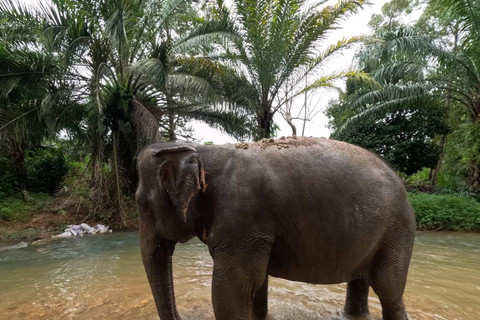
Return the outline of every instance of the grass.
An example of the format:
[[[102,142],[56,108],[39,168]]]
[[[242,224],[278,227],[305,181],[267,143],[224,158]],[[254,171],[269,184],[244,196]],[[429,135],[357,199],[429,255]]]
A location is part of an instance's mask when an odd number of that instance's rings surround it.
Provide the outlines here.
[[[52,199],[50,195],[42,193],[29,193],[30,201],[25,202],[18,198],[12,197],[5,198],[0,200],[0,221],[24,221],[28,219],[32,214],[45,208]]]
[[[438,230],[436,229],[459,231],[473,231],[480,232],[480,203],[471,197],[459,197],[454,195],[442,194],[414,193],[409,193],[408,197],[415,211],[417,224],[417,229],[428,230]]]

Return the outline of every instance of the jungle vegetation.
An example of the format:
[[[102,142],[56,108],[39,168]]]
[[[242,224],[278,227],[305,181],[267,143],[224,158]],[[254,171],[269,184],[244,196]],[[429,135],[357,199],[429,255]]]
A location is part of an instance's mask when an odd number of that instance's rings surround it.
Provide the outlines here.
[[[480,185],[480,0],[392,0],[370,19],[372,34],[330,40],[328,34],[339,27],[339,23],[360,11],[367,4],[362,0],[317,1],[230,1],[138,0],[104,0],[98,1],[52,0],[28,6],[19,0],[0,0],[0,220],[21,219],[10,209],[23,203],[31,207],[41,192],[59,198],[57,212],[86,210],[86,215],[122,226],[135,217],[133,195],[137,181],[135,156],[140,149],[154,141],[195,141],[193,120],[203,122],[242,142],[275,137],[279,128],[273,117],[280,113],[297,134],[291,111],[292,101],[322,90],[339,91],[339,97],[324,106],[333,138],[357,144],[378,154],[398,172],[411,191],[451,194],[477,201]],[[332,72],[328,67],[336,57],[355,45],[358,50],[351,65]],[[420,10],[424,13],[412,23],[404,23],[410,15]],[[305,121],[310,117],[305,100]]]

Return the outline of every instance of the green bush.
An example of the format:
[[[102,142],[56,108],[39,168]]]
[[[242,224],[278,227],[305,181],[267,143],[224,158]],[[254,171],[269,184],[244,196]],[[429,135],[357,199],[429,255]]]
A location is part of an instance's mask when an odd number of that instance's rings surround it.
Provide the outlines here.
[[[408,197],[415,211],[417,224],[418,229],[431,230],[439,229],[452,230],[480,231],[480,203],[471,197],[460,197],[452,195],[444,194],[409,193]]]
[[[32,214],[46,207],[51,199],[52,199],[50,195],[40,193],[38,194],[31,193],[29,202],[25,202],[20,199],[15,198],[11,197],[4,199],[0,200],[0,221],[21,221],[25,220]]]
[[[28,152],[25,162],[25,166],[27,175],[27,182],[28,190],[34,192],[42,192],[52,194],[52,195],[57,191],[61,184],[65,175],[69,169],[69,165],[62,149],[60,148],[50,146],[48,147],[42,147]]]

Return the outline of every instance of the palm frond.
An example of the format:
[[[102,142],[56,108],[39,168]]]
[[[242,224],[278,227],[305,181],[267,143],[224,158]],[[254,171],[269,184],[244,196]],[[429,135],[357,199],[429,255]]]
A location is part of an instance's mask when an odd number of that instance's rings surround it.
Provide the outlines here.
[[[370,106],[347,120],[341,127],[339,127],[335,133],[338,136],[343,132],[349,128],[347,127],[360,123],[366,119],[373,116],[376,117],[384,116],[389,113],[392,113],[405,110],[407,106],[417,105],[421,103],[428,103],[428,99],[431,99],[432,96],[424,95],[419,95],[415,96],[404,96],[391,99],[387,101],[380,102]]]
[[[206,48],[207,50],[212,48],[213,44],[220,44],[225,48],[229,47],[229,42],[233,42],[238,40],[238,36],[234,33],[235,29],[233,23],[226,18],[219,20],[211,20],[201,24],[201,25],[190,32],[187,36],[179,38],[175,43],[171,49],[171,52],[175,54],[192,52],[192,50],[196,50]]]
[[[372,105],[376,105],[379,103],[385,103],[388,105],[388,101],[408,101],[408,99],[417,99],[424,98],[431,95],[431,91],[433,88],[429,83],[408,83],[406,84],[396,84],[386,85],[379,89],[366,92],[362,94],[353,101],[350,107],[351,109],[356,110],[367,108]]]
[[[179,93],[183,96],[196,96],[202,98],[207,101],[213,101],[218,100],[217,92],[210,82],[209,82],[204,78],[194,75],[187,73],[182,73],[178,71],[174,73],[169,75],[167,79],[168,86],[168,90],[171,92]]]
[[[296,73],[292,78],[290,70],[285,70],[285,73],[280,76],[279,80],[279,84],[285,80],[285,77],[290,77],[292,81],[292,85],[295,86],[299,84],[305,77],[319,68],[326,63],[340,54],[346,49],[359,42],[364,40],[364,36],[356,36],[358,37],[347,38],[349,39],[344,38],[340,40],[336,43],[329,46],[324,50],[315,56],[308,59],[307,63],[301,68],[296,70],[297,75]],[[286,72],[289,71],[290,73]]]
[[[151,79],[149,81],[160,88],[164,88],[166,83],[166,78],[167,74],[164,63],[160,59],[156,58],[146,58],[148,59],[143,59],[137,62],[134,67],[135,72],[140,74],[144,74],[147,79]]]
[[[373,89],[382,89],[381,85],[373,78],[368,74],[363,71],[358,71],[353,69],[346,69],[348,70],[339,71],[326,75],[316,79],[313,83],[305,87],[300,91],[294,94],[293,97],[295,97],[306,92],[311,91],[317,89],[330,88],[338,91],[342,90],[333,84],[334,81],[347,78],[357,83],[362,85],[362,87]]]
[[[162,28],[164,23],[181,5],[185,0],[167,0],[163,1],[156,20],[157,28]]]
[[[124,12],[123,7],[119,7],[111,16],[106,22],[106,34],[110,40],[115,45],[126,43],[128,42],[127,33],[125,29]]]
[[[46,80],[50,76],[56,75],[58,71],[55,66],[54,58],[51,56],[28,50],[12,50],[4,48],[0,46],[0,59],[2,62],[0,65],[0,97],[6,97],[16,86],[21,85],[29,87],[36,85],[39,81]]]
[[[183,110],[181,109],[177,111],[178,114],[187,116],[192,119],[198,120],[206,123],[210,126],[219,130],[241,141],[247,140],[251,137],[252,129],[252,119],[245,115],[240,115],[232,111],[216,111],[209,108],[196,108],[193,110]]]
[[[159,129],[160,125],[159,122],[163,114],[163,112],[153,105],[147,101],[142,101],[135,99],[131,101],[134,108],[132,116],[135,124],[135,128],[139,137],[146,139],[150,141],[156,141],[159,137]]]
[[[32,99],[16,104],[11,104],[4,106],[0,109],[0,131],[8,130],[11,126],[16,126],[20,123],[22,123],[24,131],[28,131],[28,127],[35,127],[32,123],[37,121],[41,107],[41,99]]]
[[[478,37],[478,34],[480,34],[480,2],[476,0],[442,0],[440,8],[442,9],[442,13],[455,19],[460,20],[462,30],[470,34],[474,37]]]

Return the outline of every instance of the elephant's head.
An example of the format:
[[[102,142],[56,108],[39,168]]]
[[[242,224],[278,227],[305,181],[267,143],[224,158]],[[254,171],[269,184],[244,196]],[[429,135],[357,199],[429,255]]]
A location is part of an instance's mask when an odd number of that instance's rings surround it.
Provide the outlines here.
[[[187,212],[192,199],[200,190],[205,191],[206,187],[202,160],[195,149],[190,146],[180,146],[162,149],[145,149],[138,158],[139,176],[139,184],[136,194],[136,199],[140,212],[140,237],[142,258],[150,285],[154,296],[158,312],[162,320],[168,319],[175,320],[180,319],[176,310],[173,285],[171,258],[174,249],[175,243],[188,241],[193,235],[190,227]]]
[[[141,220],[146,214],[154,217],[157,233],[161,238],[177,242],[184,242],[186,236],[187,211],[192,198],[200,191],[205,191],[206,187],[202,160],[195,149],[190,146],[180,146],[168,148],[144,150],[139,157],[139,172],[140,180],[136,195],[136,199],[140,210]]]

